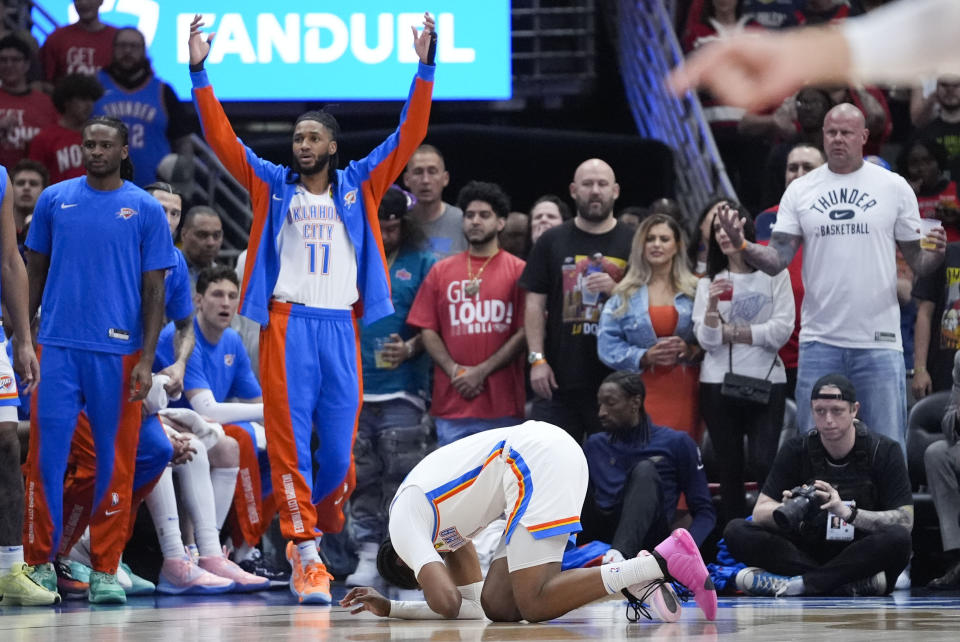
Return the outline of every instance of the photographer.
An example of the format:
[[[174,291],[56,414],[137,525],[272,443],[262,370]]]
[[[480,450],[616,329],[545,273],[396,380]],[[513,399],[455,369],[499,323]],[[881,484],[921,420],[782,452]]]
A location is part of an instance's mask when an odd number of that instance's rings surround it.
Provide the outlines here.
[[[753,595],[778,596],[833,594],[838,595],[883,595],[891,590],[910,557],[913,505],[906,465],[896,442],[871,432],[855,418],[860,408],[853,385],[842,375],[832,374],[820,378],[812,388],[811,403],[816,430],[790,440],[779,451],[753,512],[753,522],[731,520],[724,533],[731,555],[749,566],[737,574],[737,588]],[[830,524],[830,516],[840,517],[840,527]]]

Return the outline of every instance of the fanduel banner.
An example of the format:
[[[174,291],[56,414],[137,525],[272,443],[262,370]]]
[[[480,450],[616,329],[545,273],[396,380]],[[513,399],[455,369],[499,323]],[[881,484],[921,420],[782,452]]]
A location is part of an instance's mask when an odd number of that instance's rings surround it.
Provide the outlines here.
[[[103,0],[100,19],[115,26],[136,26],[145,36],[156,74],[173,86],[184,101],[190,98],[187,39],[193,14],[203,14],[207,32],[217,32],[206,65],[219,98],[226,100],[375,100],[406,98],[417,61],[410,27],[422,24],[423,10],[429,10],[436,20],[438,33],[436,99],[509,99],[511,95],[510,34],[510,0],[432,0],[428,3],[405,0],[269,0]],[[61,25],[77,21],[71,0],[39,0],[39,4]]]

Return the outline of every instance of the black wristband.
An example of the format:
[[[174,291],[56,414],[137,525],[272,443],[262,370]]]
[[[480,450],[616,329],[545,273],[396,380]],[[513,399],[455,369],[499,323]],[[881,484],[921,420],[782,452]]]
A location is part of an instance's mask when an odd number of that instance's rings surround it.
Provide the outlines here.
[[[199,72],[204,70],[204,60],[197,64],[190,64],[189,69],[191,73],[195,72]]]
[[[858,512],[858,507],[854,504],[851,508],[851,512],[849,518],[846,520],[847,524],[853,525],[853,524]]]
[[[426,64],[431,66],[435,65],[435,59],[437,40],[437,35],[435,31],[430,33],[430,44],[428,49],[427,58]]]

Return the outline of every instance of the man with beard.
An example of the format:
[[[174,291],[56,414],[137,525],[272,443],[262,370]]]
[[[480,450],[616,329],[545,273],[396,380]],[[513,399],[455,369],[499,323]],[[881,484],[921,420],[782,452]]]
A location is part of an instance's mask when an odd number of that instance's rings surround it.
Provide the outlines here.
[[[23,534],[25,561],[32,566],[31,577],[51,591],[56,591],[56,576],[52,563],[62,537],[63,483],[71,441],[82,408],[89,417],[96,457],[96,474],[91,529],[92,569],[89,584],[89,600],[94,603],[126,601],[115,575],[127,532],[143,400],[151,388],[153,360],[164,311],[164,276],[177,263],[165,213],[158,200],[121,178],[127,155],[127,127],[119,120],[101,117],[90,120],[83,130],[83,149],[87,174],[49,187],[39,197],[28,235],[29,312],[32,319],[42,304],[43,313],[38,335],[41,380],[32,399],[30,446],[26,467],[27,511]]]
[[[94,114],[118,118],[126,124],[130,133],[130,157],[135,169],[133,182],[140,187],[156,181],[156,169],[162,159],[173,150],[189,159],[191,151],[188,139],[191,121],[170,85],[155,76],[146,53],[144,36],[134,28],[123,28],[115,34],[112,61],[96,75],[105,92],[94,108]]]
[[[305,112],[296,122],[292,139],[293,169],[262,160],[239,141],[211,87],[203,66],[213,36],[203,36],[200,15],[193,20],[188,46],[195,101],[207,141],[233,176],[250,192],[254,213],[240,294],[240,313],[261,325],[260,357],[267,445],[274,489],[283,494],[279,517],[292,569],[291,589],[301,603],[330,604],[330,575],[320,560],[317,543],[324,530],[338,532],[343,526],[342,506],[353,485],[352,444],[360,408],[360,371],[356,321],[361,318],[366,325],[393,313],[386,261],[377,215],[380,200],[426,135],[433,86],[435,42],[433,18],[425,13],[423,32],[414,31],[414,46],[420,62],[398,129],[366,157],[337,170],[339,125],[329,112]],[[311,458],[311,437],[315,429],[321,444]],[[313,477],[313,461],[320,463]]]
[[[576,170],[569,190],[577,210],[574,218],[546,231],[532,249],[519,285],[527,290],[524,317],[531,385],[538,398],[533,403],[533,418],[561,426],[580,442],[587,433],[600,432],[596,394],[599,383],[611,371],[598,359],[596,334],[601,310],[615,284],[624,274],[633,235],[629,228],[617,222],[613,215],[614,204],[620,192],[612,167],[602,160],[594,158],[583,162]]]
[[[523,300],[518,280],[525,263],[499,247],[498,234],[504,227],[509,211],[509,199],[497,184],[471,181],[459,192],[458,205],[463,212],[463,228],[469,247],[467,251],[453,255],[439,262],[431,269],[419,291],[407,319],[408,324],[421,328],[424,347],[434,361],[434,379],[431,412],[436,421],[438,444],[442,446],[477,432],[519,423],[524,415],[525,393],[523,362],[518,358],[524,341],[522,314]]]

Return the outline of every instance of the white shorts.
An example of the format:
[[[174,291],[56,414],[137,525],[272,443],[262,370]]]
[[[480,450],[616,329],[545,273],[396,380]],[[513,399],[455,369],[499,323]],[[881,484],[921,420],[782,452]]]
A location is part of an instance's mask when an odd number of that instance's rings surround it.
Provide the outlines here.
[[[525,528],[515,530],[508,544],[505,533],[502,537],[493,556],[494,561],[506,556],[509,573],[515,571],[556,562],[561,562],[569,537],[569,533],[561,533],[537,539]]]
[[[13,369],[7,354],[7,341],[4,337],[0,342],[0,422],[18,422],[17,408],[21,405]]]

